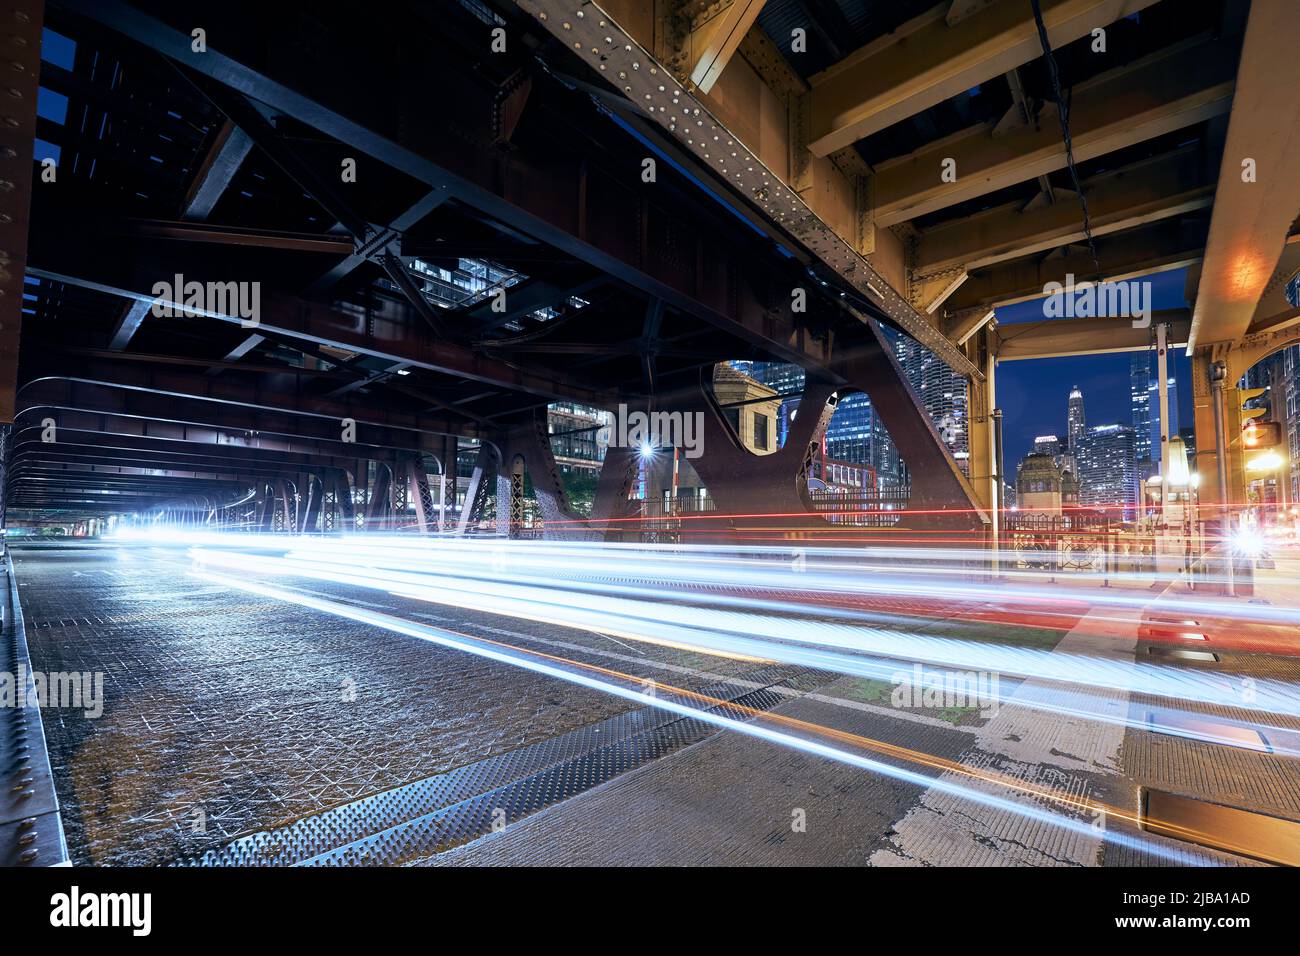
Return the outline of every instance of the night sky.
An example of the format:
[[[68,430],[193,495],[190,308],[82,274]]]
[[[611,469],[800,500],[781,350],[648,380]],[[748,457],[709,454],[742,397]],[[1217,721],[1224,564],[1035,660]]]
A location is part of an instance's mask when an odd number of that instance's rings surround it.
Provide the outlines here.
[[[1031,450],[1036,435],[1055,434],[1064,438],[1068,393],[1077,384],[1084,396],[1086,422],[1089,426],[1115,423],[1132,424],[1129,385],[1130,352],[1056,359],[1031,360],[1000,363],[997,370],[996,392],[997,404],[1004,412],[1004,458],[1007,475],[1013,478],[1018,461]],[[1186,268],[1145,277],[1152,282],[1153,310],[1187,307],[1184,292]],[[1188,427],[1192,422],[1190,362],[1182,349],[1172,349],[1171,370],[1178,383],[1179,427]],[[999,325],[1043,321],[1042,300],[1033,300],[996,310]]]

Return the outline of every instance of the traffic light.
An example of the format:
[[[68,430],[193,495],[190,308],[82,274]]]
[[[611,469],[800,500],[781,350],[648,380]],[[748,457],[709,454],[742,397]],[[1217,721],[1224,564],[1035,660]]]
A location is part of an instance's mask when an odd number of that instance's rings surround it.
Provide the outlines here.
[[[1282,444],[1282,436],[1281,423],[1272,421],[1264,421],[1250,420],[1243,423],[1241,435],[1243,448],[1247,450],[1270,448]]]
[[[1238,396],[1241,406],[1239,417],[1243,425],[1268,413],[1268,407],[1246,408],[1247,403],[1264,395],[1268,392],[1268,388],[1238,389]]]

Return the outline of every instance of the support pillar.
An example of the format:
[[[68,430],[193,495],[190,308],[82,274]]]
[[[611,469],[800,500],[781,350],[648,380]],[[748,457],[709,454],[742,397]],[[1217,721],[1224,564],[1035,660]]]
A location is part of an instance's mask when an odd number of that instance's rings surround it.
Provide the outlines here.
[[[1228,473],[1228,445],[1225,400],[1227,369],[1222,361],[1212,362],[1209,372],[1212,395],[1215,436],[1215,455],[1217,494],[1218,503],[1215,539],[1217,543],[1216,551],[1221,555],[1221,564],[1223,568],[1225,593],[1230,597],[1234,595],[1234,570],[1230,537],[1232,525],[1231,494]]]
[[[703,379],[693,394],[680,403],[684,414],[703,414],[702,456],[691,461],[719,511],[715,518],[703,517],[691,521],[691,541],[715,536],[723,540],[756,535],[797,540],[830,526],[826,519],[814,511],[807,493],[807,480],[812,461],[818,451],[840,395],[832,384],[809,379],[783,447],[768,455],[758,455],[743,446],[713,395],[711,379]]]
[[[345,470],[339,472],[336,477],[336,500],[340,518],[340,531],[347,533],[357,530],[354,494],[355,483],[352,474]]]
[[[1002,476],[998,452],[997,419],[995,380],[997,363],[991,327],[986,325],[970,341],[969,351],[975,352],[972,359],[983,371],[985,378],[984,383],[972,382],[969,389],[967,413],[968,417],[969,481],[979,506],[989,515],[991,532],[995,542],[1000,525],[999,506]]]
[[[574,511],[553,453],[546,414],[543,409],[507,428],[498,438],[501,453],[497,502],[498,530],[513,537],[522,534],[524,515],[524,475],[530,478],[542,521],[543,535],[548,540],[598,540],[601,534],[590,527],[590,520]]]
[[[273,486],[269,483],[263,483],[257,496],[256,521],[256,526],[259,532],[266,533],[272,531],[275,509],[275,496]]]
[[[610,445],[607,449],[599,476],[593,503],[592,526],[605,541],[622,541],[626,532],[631,531],[629,519],[634,515],[636,506],[631,497],[637,477],[638,456],[634,448]]]
[[[291,504],[287,483],[284,478],[276,478],[274,485],[271,505],[272,513],[272,525],[271,530],[275,532],[284,532],[296,530],[296,519],[295,510]]]
[[[511,539],[518,539],[522,537],[525,518],[525,465],[522,455],[511,455],[507,453],[503,455],[503,464],[496,477],[496,524],[498,534]]]
[[[339,530],[337,521],[339,506],[339,488],[337,476],[332,472],[327,472],[323,478],[321,492],[321,531],[326,534],[332,534]]]
[[[408,498],[414,506],[418,532],[424,534],[435,533],[438,529],[438,519],[435,513],[428,475],[422,454],[409,457],[405,464],[405,477],[408,489]]]
[[[457,525],[454,517],[457,501],[458,465],[458,453],[459,441],[456,436],[444,436],[442,451],[442,473],[439,480],[438,491],[439,504],[438,513],[439,530],[444,533],[454,531]]]
[[[497,465],[500,455],[499,450],[488,441],[481,441],[478,453],[464,503],[457,522],[456,533],[463,536],[475,528],[484,515],[491,496],[495,490]]]
[[[299,529],[300,533],[316,533],[320,530],[319,526],[322,509],[323,484],[320,478],[314,474],[304,476],[302,487],[305,487],[305,506],[302,512],[302,519]]]
[[[375,474],[368,491],[367,498],[365,523],[368,530],[373,530],[378,526],[382,526],[392,513],[392,501],[393,469],[387,462],[376,462]]]
[[[1170,474],[1170,463],[1169,456],[1171,435],[1169,426],[1168,361],[1168,323],[1160,323],[1156,327],[1158,391],[1160,431],[1160,472],[1163,479],[1167,481]]]

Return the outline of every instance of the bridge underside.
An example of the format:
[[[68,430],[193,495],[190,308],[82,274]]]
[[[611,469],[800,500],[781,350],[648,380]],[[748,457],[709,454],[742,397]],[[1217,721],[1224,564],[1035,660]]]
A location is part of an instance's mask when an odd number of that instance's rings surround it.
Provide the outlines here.
[[[815,406],[863,391],[899,450],[912,486],[903,526],[995,532],[1005,468],[997,435],[997,362],[1150,348],[1151,330],[1089,317],[998,328],[996,307],[1039,296],[1053,281],[1121,279],[1187,266],[1192,309],[1154,315],[1173,345],[1196,351],[1197,431],[1210,493],[1217,489],[1208,368],[1222,359],[1232,385],[1255,358],[1291,341],[1300,318],[1284,296],[1300,209],[1294,140],[1266,134],[1291,122],[1293,4],[1087,0],[1044,2],[1042,35],[1027,4],[907,1],[850,22],[838,4],[609,0],[578,16],[554,0],[443,3],[435,13],[401,5],[373,18],[214,3],[180,12],[164,2],[21,3],[27,40],[12,89],[21,107],[0,132],[17,156],[47,157],[6,177],[0,343],[0,420],[8,422],[3,501],[12,522],[85,523],[127,513],[271,530],[517,531],[524,494],[549,535],[609,537],[630,527],[638,464],[626,448],[610,456],[595,504],[576,508],[544,428],[553,403],[703,414],[709,441],[696,469],[720,513],[696,525],[707,536],[735,537],[736,518],[797,537],[828,530],[807,499],[808,461],[826,426],[804,420],[777,454],[755,454],[726,422],[709,375],[717,363],[751,360],[799,365]],[[955,372],[965,401],[957,441],[945,436],[889,348],[900,336]],[[1243,489],[1240,453],[1225,448],[1230,501]],[[43,26],[62,41],[41,58]],[[801,29],[815,39],[808,55],[792,41]]]
[[[380,528],[452,533],[482,528],[494,505],[498,529],[510,532],[511,487],[523,463],[549,535],[612,536],[606,517],[626,515],[631,456],[611,453],[594,519],[571,509],[546,433],[546,406],[557,401],[608,409],[709,409],[713,366],[731,360],[789,361],[804,368],[812,394],[867,392],[922,480],[914,491],[932,523],[978,531],[986,522],[979,499],[888,351],[879,322],[900,326],[899,310],[864,295],[698,161],[629,121],[530,17],[514,10],[507,51],[484,57],[485,13],[466,5],[384,19],[283,12],[255,38],[230,4],[206,10],[204,52],[166,4],[52,3],[43,24],[76,45],[75,61],[65,67],[47,61],[25,75],[68,99],[62,121],[32,115],[22,133],[58,148],[58,164],[35,167],[21,293],[5,299],[7,346],[20,348],[0,414],[8,422],[4,503],[11,524],[91,524],[126,513],[198,524],[301,532]],[[789,513],[806,498],[806,460],[825,427],[800,430],[798,446],[765,458],[748,452],[713,414],[703,466],[712,496],[748,514]],[[756,475],[783,503],[761,507],[745,490]],[[346,78],[314,68],[324,58],[349,64]],[[794,524],[812,532],[827,523],[812,513]]]

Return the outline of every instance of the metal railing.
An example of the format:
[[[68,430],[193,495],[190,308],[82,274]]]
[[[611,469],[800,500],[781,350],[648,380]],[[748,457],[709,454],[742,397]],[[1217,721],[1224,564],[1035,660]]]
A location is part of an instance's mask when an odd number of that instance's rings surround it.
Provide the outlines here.
[[[909,487],[887,489],[861,494],[830,489],[809,491],[808,496],[815,513],[822,514],[830,523],[867,528],[888,528],[897,526],[904,516],[909,506],[911,495]]]
[[[1078,572],[1102,575],[1108,582],[1112,575],[1152,575],[1156,573],[1157,535],[1134,525],[1114,520],[1103,512],[1073,511],[1059,515],[1008,512],[1004,514],[1001,535],[1001,567],[1043,572],[1051,574]]]

